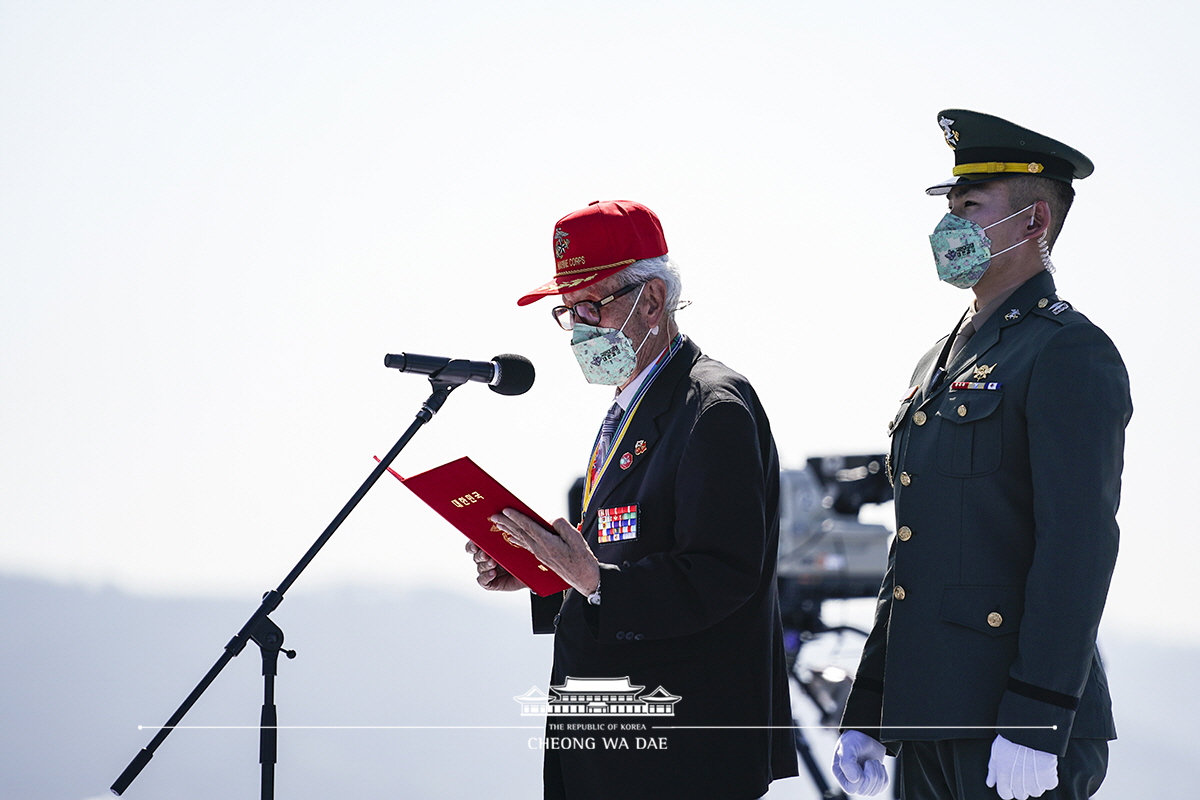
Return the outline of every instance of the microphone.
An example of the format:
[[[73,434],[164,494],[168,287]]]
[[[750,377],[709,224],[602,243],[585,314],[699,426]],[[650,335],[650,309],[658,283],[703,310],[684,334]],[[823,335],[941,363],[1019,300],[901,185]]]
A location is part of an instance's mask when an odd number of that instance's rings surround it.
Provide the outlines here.
[[[487,383],[492,391],[505,395],[520,395],[529,390],[535,380],[535,371],[531,362],[525,357],[514,354],[499,355],[487,362],[456,360],[440,357],[407,353],[385,355],[385,367],[429,376],[432,379],[446,380],[460,384],[468,380]]]

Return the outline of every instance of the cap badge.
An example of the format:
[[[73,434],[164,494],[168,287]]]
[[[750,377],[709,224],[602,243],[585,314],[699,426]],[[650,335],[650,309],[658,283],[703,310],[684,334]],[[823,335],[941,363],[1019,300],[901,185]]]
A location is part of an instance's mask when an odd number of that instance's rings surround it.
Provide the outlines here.
[[[569,246],[568,234],[560,228],[556,228],[554,232],[554,250],[556,259],[562,258]]]
[[[1007,321],[1017,320],[1020,316],[1020,310],[1016,308],[1013,308],[1006,314],[1004,318]]]
[[[944,117],[939,117],[939,124],[943,130],[947,144],[953,149],[956,147],[960,135],[950,127],[955,123],[955,121]]]
[[[994,364],[989,366],[985,365],[979,365],[974,368],[973,373],[974,378],[978,381],[981,381],[987,378],[991,372],[998,366]]]

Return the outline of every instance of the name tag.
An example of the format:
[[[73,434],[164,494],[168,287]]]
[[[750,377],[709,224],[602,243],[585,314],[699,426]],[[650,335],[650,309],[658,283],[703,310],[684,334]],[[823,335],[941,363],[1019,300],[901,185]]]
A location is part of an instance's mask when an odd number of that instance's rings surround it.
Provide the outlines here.
[[[638,505],[633,505],[598,510],[598,544],[604,544],[638,539]]]

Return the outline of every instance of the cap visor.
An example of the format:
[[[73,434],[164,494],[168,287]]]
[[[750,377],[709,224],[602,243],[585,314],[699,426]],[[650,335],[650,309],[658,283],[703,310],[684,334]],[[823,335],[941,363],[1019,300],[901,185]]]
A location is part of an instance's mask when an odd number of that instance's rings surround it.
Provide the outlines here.
[[[550,295],[560,295],[568,292],[580,290],[600,281],[625,269],[630,264],[626,263],[615,267],[603,268],[571,275],[558,276],[522,296],[517,302],[518,306],[524,306]]]
[[[933,196],[940,196],[948,194],[954,187],[966,184],[977,184],[1016,176],[1017,172],[997,174],[981,175],[977,177],[964,175],[951,178],[926,189],[925,194]]]

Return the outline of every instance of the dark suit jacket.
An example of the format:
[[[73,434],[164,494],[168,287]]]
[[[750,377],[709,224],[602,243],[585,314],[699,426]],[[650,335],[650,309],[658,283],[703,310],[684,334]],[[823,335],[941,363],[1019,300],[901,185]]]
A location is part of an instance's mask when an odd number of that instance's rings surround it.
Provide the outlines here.
[[[871,631],[842,723],[889,741],[992,737],[998,732],[1016,743],[1062,755],[1070,737],[1115,739],[1107,682],[1096,647],[1096,636],[1118,547],[1117,514],[1125,428],[1132,412],[1127,373],[1115,346],[1097,326],[1056,297],[1052,276],[1044,271],[1023,284],[968,342],[939,384],[933,376],[947,344],[944,340],[922,358],[913,376],[914,389],[894,418],[889,468],[893,476],[897,530]]]
[[[597,717],[586,721],[641,723],[647,729],[625,734],[631,749],[554,749],[546,749],[546,796],[577,798],[757,798],[773,779],[798,774],[791,730],[768,728],[792,724],[775,577],[778,532],[779,464],[768,420],[748,381],[685,341],[648,389],[623,438],[611,445],[616,455],[585,511],[582,530],[602,566],[601,606],[590,605],[577,592],[567,592],[557,616],[552,686],[561,686],[567,677],[624,678],[650,692],[659,687],[680,698],[673,717]],[[597,538],[597,510],[634,505],[638,508],[638,538],[601,545]],[[656,729],[660,726],[758,726],[753,730],[711,729],[700,730]],[[635,738],[665,738],[666,749],[637,750]],[[546,602],[558,605],[558,597],[535,599],[535,619],[544,614]],[[550,717],[549,725],[579,722],[581,717]],[[551,727],[547,737],[573,735]]]

